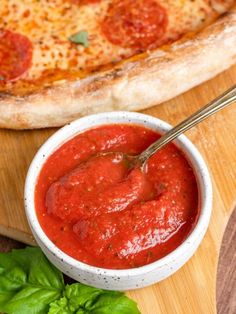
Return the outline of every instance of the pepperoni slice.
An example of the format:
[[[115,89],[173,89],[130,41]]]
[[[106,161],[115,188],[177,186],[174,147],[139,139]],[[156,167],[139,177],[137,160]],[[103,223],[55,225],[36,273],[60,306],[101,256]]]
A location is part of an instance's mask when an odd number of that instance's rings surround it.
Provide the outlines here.
[[[9,81],[17,79],[29,69],[31,65],[33,49],[31,41],[26,37],[20,34],[12,32],[8,30],[0,30],[0,75],[3,80]]]
[[[165,33],[168,22],[167,11],[154,0],[139,0],[135,1],[131,0],[116,0],[111,3],[108,9],[106,17],[102,22],[101,29],[106,38],[113,44],[126,48],[133,48],[141,50],[145,50],[153,46],[158,46],[158,41],[162,38]]]

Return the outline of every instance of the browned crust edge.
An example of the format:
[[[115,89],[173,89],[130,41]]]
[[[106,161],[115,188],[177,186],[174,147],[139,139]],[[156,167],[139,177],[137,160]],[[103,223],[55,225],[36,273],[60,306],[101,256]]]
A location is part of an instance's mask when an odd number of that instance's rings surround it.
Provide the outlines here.
[[[0,95],[0,128],[27,129],[60,126],[84,115],[113,110],[141,110],[163,102],[213,77],[228,68],[236,62],[236,5],[231,10],[222,16],[214,23],[197,34],[193,38],[182,40],[172,44],[168,49],[156,49],[144,58],[135,61],[125,62],[118,67],[107,71],[100,72],[82,79],[49,88],[27,96],[21,97],[6,95]]]

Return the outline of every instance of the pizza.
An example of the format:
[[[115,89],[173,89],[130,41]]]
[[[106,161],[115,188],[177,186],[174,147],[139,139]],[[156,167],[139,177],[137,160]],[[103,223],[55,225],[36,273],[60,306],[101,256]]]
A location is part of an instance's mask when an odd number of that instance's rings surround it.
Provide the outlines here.
[[[60,126],[84,115],[103,111],[120,110],[141,110],[167,100],[214,76],[234,64],[236,57],[236,8],[234,0],[51,0],[1,0],[0,13],[0,128],[24,129]]]

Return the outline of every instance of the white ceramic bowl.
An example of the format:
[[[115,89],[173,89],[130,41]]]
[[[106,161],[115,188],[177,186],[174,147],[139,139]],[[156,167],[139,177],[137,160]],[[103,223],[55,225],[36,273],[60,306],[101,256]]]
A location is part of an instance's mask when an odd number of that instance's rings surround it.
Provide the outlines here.
[[[82,283],[105,289],[120,290],[126,290],[140,288],[158,282],[171,275],[187,262],[189,258],[193,255],[203,238],[208,226],[211,214],[212,200],[212,186],[208,170],[204,161],[197,149],[183,134],[174,142],[184,153],[194,171],[197,181],[199,190],[200,214],[197,224],[185,241],[171,253],[159,260],[150,264],[137,268],[121,270],[104,269],[88,265],[72,258],[55,246],[51,240],[46,235],[42,229],[38,221],[35,209],[34,200],[35,185],[39,174],[44,163],[51,154],[64,143],[76,135],[90,128],[105,124],[124,123],[133,123],[145,126],[163,134],[172,127],[168,124],[158,119],[144,114],[129,112],[109,112],[88,116],[77,120],[65,126],[48,139],[39,150],[34,158],[28,171],[25,186],[25,207],[26,213],[30,227],[37,242],[50,261],[64,273]]]

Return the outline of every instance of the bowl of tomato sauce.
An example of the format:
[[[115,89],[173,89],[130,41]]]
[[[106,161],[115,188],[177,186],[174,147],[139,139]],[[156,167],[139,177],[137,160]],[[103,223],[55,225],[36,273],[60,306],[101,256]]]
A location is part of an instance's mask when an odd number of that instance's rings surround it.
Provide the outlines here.
[[[30,227],[37,242],[51,262],[67,275],[83,283],[104,289],[123,290],[140,288],[160,281],[171,275],[184,265],[194,253],[202,240],[209,224],[212,205],[212,185],[208,169],[197,148],[183,134],[174,142],[167,145],[149,159],[144,171],[134,166],[126,156],[135,156],[139,154],[171,128],[169,124],[152,116],[130,112],[109,112],[84,117],[73,122],[60,129],[44,143],[35,156],[29,168],[25,184],[25,210]]]

